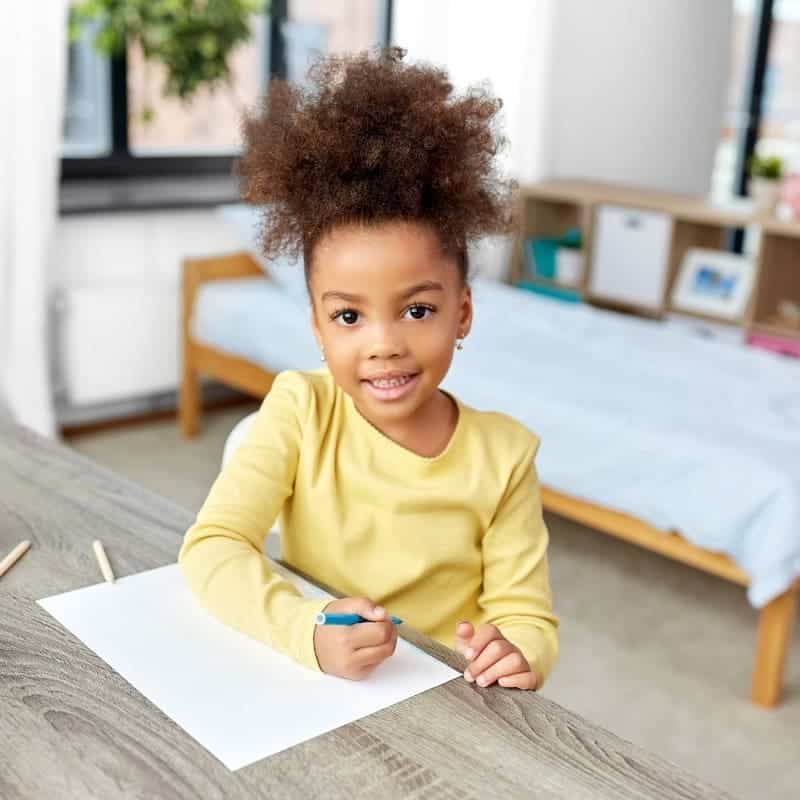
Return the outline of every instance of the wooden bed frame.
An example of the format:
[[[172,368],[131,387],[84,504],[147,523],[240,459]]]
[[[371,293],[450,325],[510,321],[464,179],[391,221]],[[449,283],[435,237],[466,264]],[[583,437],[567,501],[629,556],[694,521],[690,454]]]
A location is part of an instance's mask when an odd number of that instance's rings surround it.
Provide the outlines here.
[[[271,387],[274,375],[251,362],[193,341],[190,332],[190,324],[197,290],[206,282],[223,279],[264,277],[265,273],[246,251],[212,258],[184,260],[183,264],[182,289],[183,316],[182,323],[183,353],[182,379],[179,402],[179,423],[184,437],[193,437],[198,431],[201,411],[200,376],[205,375],[259,398],[264,397]],[[677,533],[660,531],[634,517],[583,501],[543,487],[543,503],[546,510],[642,547],[745,587],[750,583],[747,575],[726,556],[694,546]],[[759,613],[755,661],[751,686],[751,701],[757,705],[774,708],[780,700],[787,651],[791,639],[800,585],[799,581],[763,608]]]

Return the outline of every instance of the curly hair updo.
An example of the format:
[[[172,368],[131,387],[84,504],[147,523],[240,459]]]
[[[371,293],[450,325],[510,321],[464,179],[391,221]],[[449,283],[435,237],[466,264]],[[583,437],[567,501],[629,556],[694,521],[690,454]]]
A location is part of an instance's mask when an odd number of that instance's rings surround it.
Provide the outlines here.
[[[321,57],[309,70],[307,87],[273,79],[261,110],[243,121],[244,151],[235,168],[244,202],[264,206],[260,238],[264,255],[271,258],[282,252],[294,258],[302,254],[308,280],[315,243],[328,231],[345,224],[374,224],[398,220],[428,223],[437,233],[446,252],[454,254],[463,279],[467,279],[467,242],[485,235],[511,230],[513,182],[497,175],[494,156],[507,140],[499,134],[497,116],[503,102],[481,87],[473,87],[457,97],[445,71],[430,65],[404,63],[404,49],[388,48],[350,55]]]

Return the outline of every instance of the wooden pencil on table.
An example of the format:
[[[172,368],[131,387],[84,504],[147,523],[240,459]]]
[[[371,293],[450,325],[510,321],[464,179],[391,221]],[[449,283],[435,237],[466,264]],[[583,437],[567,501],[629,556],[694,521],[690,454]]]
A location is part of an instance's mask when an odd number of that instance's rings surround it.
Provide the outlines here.
[[[94,552],[104,578],[108,583],[115,583],[115,577],[112,570],[103,546],[99,540],[95,540],[93,543]]]
[[[21,542],[4,558],[0,562],[0,577],[4,574],[27,552],[31,545],[29,539]]]

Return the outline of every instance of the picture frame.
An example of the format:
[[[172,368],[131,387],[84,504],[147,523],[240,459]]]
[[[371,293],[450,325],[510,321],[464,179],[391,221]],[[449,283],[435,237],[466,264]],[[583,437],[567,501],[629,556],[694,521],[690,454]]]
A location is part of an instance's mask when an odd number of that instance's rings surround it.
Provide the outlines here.
[[[755,262],[749,257],[721,251],[699,248],[689,248],[682,261],[679,274],[672,292],[671,305],[674,310],[716,317],[731,321],[739,321],[743,319],[753,290],[755,273]]]

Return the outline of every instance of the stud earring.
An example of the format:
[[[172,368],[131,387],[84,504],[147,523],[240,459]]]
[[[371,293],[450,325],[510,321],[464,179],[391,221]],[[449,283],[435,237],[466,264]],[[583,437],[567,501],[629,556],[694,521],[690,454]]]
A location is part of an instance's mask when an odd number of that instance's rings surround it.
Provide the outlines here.
[[[459,338],[456,342],[456,349],[459,350],[463,350],[463,338]]]

